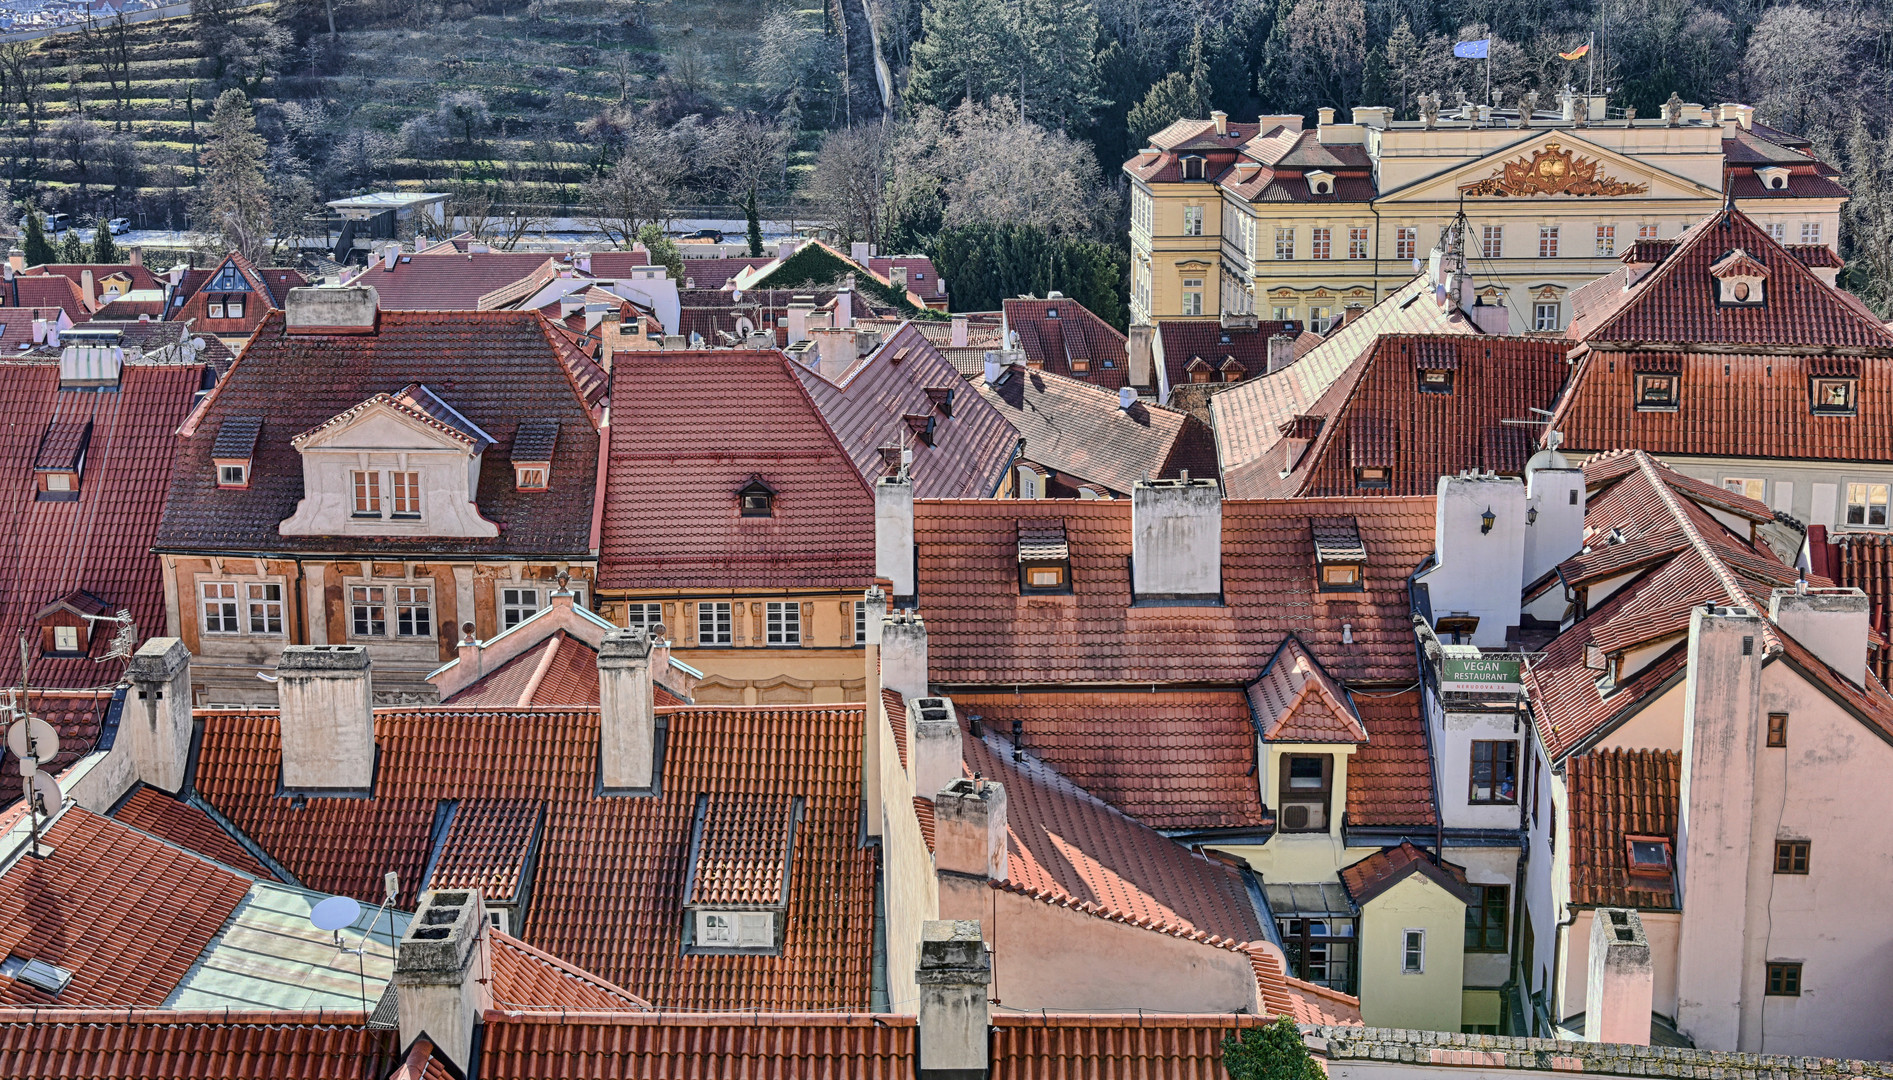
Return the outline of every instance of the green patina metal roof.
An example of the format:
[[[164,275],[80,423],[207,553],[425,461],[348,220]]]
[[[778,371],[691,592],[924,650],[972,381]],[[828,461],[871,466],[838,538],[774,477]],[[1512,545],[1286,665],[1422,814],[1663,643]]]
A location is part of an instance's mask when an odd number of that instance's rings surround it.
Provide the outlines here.
[[[310,921],[311,911],[327,894],[258,880],[164,1004],[167,1008],[190,1009],[214,1008],[300,1010],[321,1008],[373,1009],[392,977],[395,944],[405,932],[411,914],[392,911],[382,912],[372,934],[367,933],[376,908],[365,905],[353,924],[337,934],[317,929]],[[366,945],[362,956],[352,954]]]

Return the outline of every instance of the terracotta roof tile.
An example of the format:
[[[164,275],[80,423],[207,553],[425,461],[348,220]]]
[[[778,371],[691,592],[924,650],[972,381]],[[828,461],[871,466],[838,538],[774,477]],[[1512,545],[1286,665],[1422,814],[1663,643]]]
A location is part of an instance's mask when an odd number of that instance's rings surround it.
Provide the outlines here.
[[[163,287],[157,277],[145,266],[128,262],[109,264],[79,263],[75,264],[57,263],[32,266],[26,269],[25,275],[55,274],[63,276],[78,284],[86,272],[90,272],[96,284],[111,276],[122,274],[131,279],[131,288],[135,290],[154,290]]]
[[[917,501],[915,513],[921,611],[929,626],[931,671],[936,682],[965,690],[976,684],[1221,682],[1241,686],[1254,678],[1286,635],[1293,631],[1333,677],[1345,682],[1413,680],[1415,667],[1405,579],[1434,546],[1434,499],[1427,497],[1225,502],[1223,510],[1223,607],[1132,607],[1127,562],[1131,552],[1130,501]],[[1072,551],[1072,598],[1017,595],[1017,523],[1054,513],[1063,518]],[[1369,553],[1362,593],[1316,593],[1311,518],[1353,514]],[[1341,641],[1345,624],[1353,642]]]
[[[1274,742],[1361,743],[1369,738],[1346,694],[1320,666],[1294,635],[1285,638],[1259,677],[1246,690],[1256,728],[1263,739]]]
[[[0,310],[17,309],[57,308],[63,310],[74,324],[83,323],[92,316],[91,308],[84,302],[78,284],[60,275],[16,275],[9,281],[0,283]],[[14,315],[14,311],[7,311],[7,317]]]
[[[1297,454],[1281,444],[1224,477],[1229,495],[1242,498],[1369,494],[1431,494],[1440,477],[1475,468],[1521,476],[1533,447],[1530,429],[1505,422],[1533,418],[1532,410],[1553,407],[1568,369],[1564,356],[1568,343],[1550,340],[1457,335],[1381,336],[1307,411],[1326,419],[1310,446]],[[1357,486],[1354,469],[1365,465],[1391,469],[1387,488],[1368,489]],[[1421,370],[1451,370],[1451,393],[1421,392]]]
[[[258,329],[270,312],[279,310],[285,305],[288,288],[308,285],[307,279],[296,270],[259,270],[242,255],[233,251],[207,269],[190,274],[172,294],[172,307],[166,318],[173,322],[191,320],[194,332],[238,337],[249,335]],[[227,296],[243,295],[243,315],[237,318],[210,317],[209,305],[213,297],[221,304]],[[243,287],[238,290],[211,292],[212,287],[228,283],[227,268],[234,269],[235,279]]]
[[[458,802],[434,860],[426,889],[478,888],[484,897],[498,903],[514,903],[520,898],[523,872],[543,820],[544,807],[536,800],[524,798],[467,798]]]
[[[730,349],[716,352],[625,352],[616,358],[609,472],[598,584],[603,588],[865,588],[873,579],[873,495],[780,352]],[[777,492],[771,517],[741,517],[737,492],[755,477]]]
[[[767,265],[774,261],[773,257],[737,257],[733,258],[686,258],[683,262],[684,280],[678,284],[680,288],[722,290],[743,270]],[[599,273],[598,255],[593,255],[593,273]]]
[[[49,762],[41,762],[41,768],[56,773],[61,772],[98,746],[102,732],[114,708],[120,706],[114,689],[29,691],[29,707],[34,714],[52,724],[59,733],[60,741],[59,753]],[[0,775],[18,776],[18,761],[5,747],[0,747]],[[21,793],[17,785],[8,785],[12,790],[0,787],[0,805],[8,805],[20,799]],[[9,690],[0,699],[10,704],[17,701],[17,690]],[[32,666],[36,680],[47,662],[42,659]]]
[[[899,692],[891,689],[883,688],[881,692],[884,709],[888,717],[900,762],[903,769],[908,768],[908,731],[905,701]]]
[[[1206,425],[1185,413],[1137,400],[1129,409],[1120,408],[1118,395],[1108,389],[1048,372],[1014,367],[995,385],[977,382],[978,393],[1025,439],[1021,456],[1058,473],[1063,487],[1074,488],[1081,482],[1094,483],[1117,495],[1127,496],[1138,479],[1175,478],[1181,469],[1193,469],[1193,476],[1214,476],[1214,439]]]
[[[1019,335],[1019,344],[1030,362],[1052,372],[1084,381],[1114,391],[1128,384],[1129,375],[1125,336],[1072,298],[1043,300],[1009,299],[1001,301],[1008,329]],[[1088,371],[1074,370],[1073,359],[1088,360]]]
[[[524,706],[547,708],[594,705],[600,701],[596,649],[560,630],[482,677],[444,702],[466,708]],[[658,692],[659,704],[681,704],[680,700],[660,685]]]
[[[1242,365],[1248,379],[1268,373],[1269,340],[1280,333],[1295,338],[1305,325],[1297,321],[1259,321],[1254,328],[1224,327],[1219,318],[1156,320],[1156,347],[1160,349],[1167,385],[1173,388],[1191,381],[1185,367],[1195,358],[1215,359],[1218,363],[1224,358],[1232,357]]]
[[[796,823],[793,799],[782,795],[749,793],[723,796],[704,796],[699,805],[695,862],[691,868],[687,904],[700,905],[775,906],[786,902],[785,889],[789,841]]]
[[[375,287],[382,310],[476,310],[481,297],[497,289],[519,282],[551,266],[553,259],[544,253],[490,251],[479,253],[404,254],[391,271],[378,259],[348,283]]]
[[[1102,1078],[1146,1078],[1166,1080],[1227,1080],[1222,1062],[1223,1040],[1266,1025],[1270,1018],[1234,1014],[1145,1016],[1012,1014],[1000,1011],[993,1016],[992,1080],[1098,1080]]]
[[[965,386],[959,373],[912,323],[905,323],[837,383],[800,364],[789,365],[864,480],[872,483],[889,472],[882,450],[893,446],[912,450],[909,475],[919,498],[990,497],[1003,481],[1019,436],[998,409]],[[905,413],[936,418],[932,444],[915,439],[900,419]],[[943,412],[941,402],[957,389]]]
[[[1570,807],[1571,903],[1587,906],[1624,906],[1647,910],[1677,907],[1672,877],[1629,873],[1626,837],[1635,835],[1669,838],[1673,851],[1679,812],[1680,755],[1677,751],[1650,749],[1628,750],[1611,749],[1576,755],[1568,763],[1567,786]]]
[[[299,1080],[378,1080],[401,1059],[396,1030],[366,1028],[362,1013],[241,1013],[147,1009],[41,1009],[0,1011],[0,1075],[27,1077],[111,1077],[115,1080],[198,1080],[229,1077],[295,1077]]]
[[[1338,875],[1355,905],[1365,905],[1411,874],[1419,872],[1462,901],[1471,903],[1472,894],[1463,869],[1451,863],[1437,862],[1409,841],[1402,841],[1399,845],[1382,849],[1342,869]]]
[[[1009,849],[1007,881],[994,885],[1110,919],[1134,923],[1162,932],[1234,943],[1260,939],[1264,934],[1241,876],[1231,867],[1191,852],[1080,788],[1029,754],[1018,760],[1001,738],[989,734],[984,740],[967,736],[963,742],[967,770],[1005,785]]]
[[[164,1003],[248,892],[251,879],[147,835],[70,805],[43,835],[55,853],[44,859],[22,859],[0,877],[0,953],[45,961],[72,972],[71,981],[56,998],[24,982],[0,975],[0,1004],[154,1007]]]
[[[399,871],[406,906],[423,877],[436,810],[442,799],[531,799],[544,803],[545,819],[523,939],[666,1008],[866,1008],[869,994],[875,851],[858,845],[861,706],[662,710],[666,730],[660,797],[596,797],[597,711],[462,710],[447,706],[376,713],[380,760],[373,799],[310,799],[301,809],[276,794],[281,742],[276,714],[207,711],[196,783],[202,796],[309,887],[378,900],[382,872]],[[780,956],[683,956],[679,948],[691,827],[698,793],[718,798],[757,793],[805,799],[805,814],[796,831],[784,950]]]
[[[1890,610],[1893,606],[1893,537],[1882,533],[1842,532],[1829,534],[1834,557],[1829,565],[1834,567],[1833,577],[1837,585],[1861,589],[1869,597],[1874,628],[1884,636],[1893,635],[1893,625],[1889,621]],[[1893,648],[1880,648],[1870,655],[1870,666],[1883,685],[1889,681],[1889,671],[1893,666]]]
[[[173,433],[186,416],[206,371],[202,365],[125,365],[116,394],[59,389],[56,363],[9,363],[0,382],[0,407],[11,421],[0,429],[0,494],[14,548],[13,556],[0,562],[0,623],[13,628],[33,624],[35,612],[77,588],[132,616],[141,637],[163,632],[165,613],[161,564],[152,552],[178,441]],[[53,423],[92,425],[77,502],[38,502],[32,464],[40,453],[43,435]],[[91,635],[88,658],[35,657],[32,676],[36,686],[93,687],[113,682],[124,661],[94,662],[108,654],[114,627],[101,622]]]
[[[533,312],[461,312],[448,316],[426,312],[383,311],[377,333],[358,335],[285,335],[280,313],[271,315],[184,432],[156,546],[165,549],[260,552],[334,551],[336,540],[328,537],[283,537],[277,526],[293,514],[305,491],[302,459],[289,440],[378,394],[392,394],[418,382],[499,444],[486,452],[476,499],[481,513],[501,529],[495,539],[351,539],[351,544],[387,552],[589,555],[599,439],[578,384],[543,317]],[[212,444],[225,416],[266,416],[247,490],[218,489],[210,460]],[[506,459],[521,420],[560,419],[561,432],[547,492],[519,492]]]
[[[753,1080],[795,1080],[848,1077],[852,1080],[911,1080],[916,1066],[918,1036],[915,1016],[894,1014],[768,1013],[740,1016],[623,1012],[584,1014],[488,1012],[479,1075],[485,1080],[641,1080],[652,1077],[730,1076]]]
[[[491,946],[492,980],[491,988],[497,1005],[508,1008],[553,1009],[584,1011],[599,1010],[648,1009],[649,1005],[643,999],[505,933],[493,929],[488,939]]]
[[[1357,826],[1433,826],[1437,820],[1433,803],[1432,765],[1425,735],[1418,691],[1408,691],[1388,697],[1366,692],[1352,696],[1369,738],[1347,762],[1347,822]]]
[[[980,715],[988,730],[1008,740],[1018,722],[1024,749],[1082,788],[1154,829],[1170,830],[1257,826],[1263,821],[1259,792],[1252,773],[1256,760],[1255,736],[1246,701],[1238,691],[1191,690],[1147,692],[960,693],[952,698],[961,716]]]
[[[275,875],[253,856],[250,851],[199,808],[156,789],[141,785],[111,815],[115,820],[259,878],[276,881]]]

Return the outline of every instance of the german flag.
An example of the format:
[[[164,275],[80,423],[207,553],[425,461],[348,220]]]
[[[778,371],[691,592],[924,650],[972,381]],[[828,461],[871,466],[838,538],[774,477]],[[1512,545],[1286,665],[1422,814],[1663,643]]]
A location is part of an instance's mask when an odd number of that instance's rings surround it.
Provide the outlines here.
[[[1569,52],[1562,52],[1558,54],[1560,58],[1566,61],[1575,61],[1585,57],[1588,53],[1591,47],[1589,42]]]

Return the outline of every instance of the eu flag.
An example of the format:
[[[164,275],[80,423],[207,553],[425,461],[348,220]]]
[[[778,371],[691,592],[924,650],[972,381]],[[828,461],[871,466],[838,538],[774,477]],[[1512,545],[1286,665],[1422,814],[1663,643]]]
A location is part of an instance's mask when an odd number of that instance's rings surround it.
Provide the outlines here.
[[[1489,56],[1490,38],[1455,43],[1454,56],[1460,58],[1485,59]]]

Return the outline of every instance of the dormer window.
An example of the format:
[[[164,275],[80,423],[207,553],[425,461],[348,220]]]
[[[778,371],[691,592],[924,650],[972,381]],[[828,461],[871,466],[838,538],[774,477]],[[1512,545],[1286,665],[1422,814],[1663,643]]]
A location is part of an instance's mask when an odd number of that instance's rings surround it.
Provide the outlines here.
[[[1371,489],[1387,488],[1391,486],[1390,468],[1382,466],[1367,466],[1354,469],[1356,487]]]
[[[528,492],[543,491],[547,489],[547,481],[548,469],[544,464],[526,465],[516,463],[516,490]]]
[[[516,430],[511,453],[512,462],[515,468],[516,491],[547,491],[551,463],[559,431],[559,421],[550,419],[530,419],[521,422]]]
[[[261,417],[227,417],[219,426],[211,454],[219,488],[247,488],[254,451],[260,434]]]
[[[207,304],[207,317],[213,319],[241,319],[244,315],[244,299],[240,296],[229,296],[227,297],[212,297]]]
[[[1065,593],[1071,591],[1069,545],[1063,520],[1028,520],[1019,522],[1017,552],[1021,594],[1044,593]]]
[[[905,414],[904,419],[910,430],[918,440],[929,446],[935,445],[935,433],[937,416],[930,414]]]
[[[1070,359],[1070,368],[1073,374],[1088,374],[1090,370],[1090,363],[1088,358],[1080,357],[1074,357]]]
[[[739,492],[740,516],[745,517],[773,517],[776,493],[757,477],[752,477],[751,481]]]
[[[1857,384],[1855,380],[1844,378],[1817,378],[1812,381],[1811,405],[1813,413],[1820,415],[1854,415],[1856,411],[1856,394]]]
[[[1312,195],[1332,195],[1334,191],[1335,175],[1323,170],[1311,170],[1304,175]]]
[[[1058,308],[1054,306],[1046,309],[1045,317],[1049,319],[1057,319],[1060,317]]]
[[[1710,267],[1710,273],[1715,284],[1717,303],[1724,306],[1750,306],[1762,304],[1765,300],[1765,283],[1769,273],[1767,267],[1738,247],[1727,253]]]
[[[1208,383],[1213,381],[1215,372],[1212,366],[1201,357],[1193,357],[1185,367],[1190,383]]]
[[[40,649],[43,656],[87,656],[91,642],[92,618],[109,614],[111,608],[100,599],[82,590],[74,590],[34,614],[34,621],[40,629]]]
[[[1424,393],[1451,395],[1453,388],[1453,372],[1449,370],[1429,369],[1421,369],[1419,379],[1419,392]]]
[[[1318,592],[1355,592],[1363,590],[1363,572],[1367,554],[1359,533],[1357,520],[1351,517],[1315,518],[1311,523],[1317,570]]]
[[[1658,877],[1668,877],[1672,870],[1672,850],[1670,841],[1667,837],[1628,834],[1625,838],[1627,859],[1626,868],[1631,875]]]
[[[220,488],[247,488],[249,471],[247,463],[225,463],[219,462],[217,466],[217,483]]]
[[[697,796],[685,890],[684,948],[688,954],[723,953],[763,955],[779,953],[785,929],[789,882],[793,879],[794,834],[806,810],[803,798],[727,793]]]
[[[953,410],[954,390],[949,387],[926,387],[925,393],[934,409],[944,416],[952,416]]]
[[[1756,169],[1755,173],[1765,190],[1785,191],[1788,185],[1791,169],[1781,166],[1764,166]]]
[[[1229,383],[1242,380],[1246,374],[1246,368],[1232,356],[1226,356],[1218,368],[1222,382]]]
[[[76,501],[80,496],[81,481],[92,429],[91,420],[55,419],[47,423],[34,464],[38,501]]]
[[[1678,376],[1671,374],[1638,374],[1636,384],[1636,410],[1641,411],[1674,411],[1678,406]]]
[[[1188,180],[1202,180],[1204,173],[1204,158],[1197,155],[1187,155],[1181,158],[1183,170],[1183,179]]]

